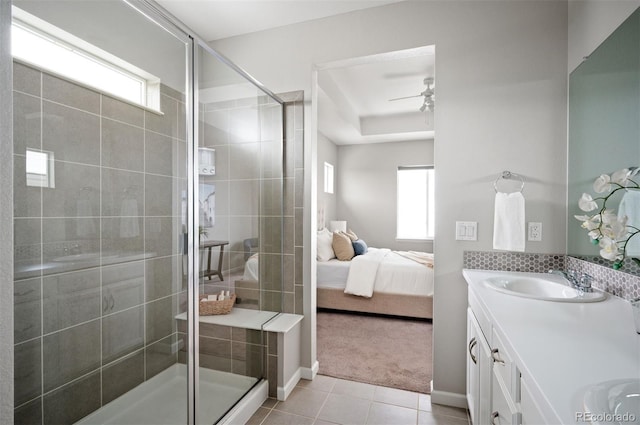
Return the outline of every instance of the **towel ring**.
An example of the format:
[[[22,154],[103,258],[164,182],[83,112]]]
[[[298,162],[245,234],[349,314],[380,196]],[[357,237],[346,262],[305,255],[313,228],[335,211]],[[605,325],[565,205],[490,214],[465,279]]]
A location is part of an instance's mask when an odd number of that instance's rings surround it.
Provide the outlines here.
[[[498,187],[498,182],[502,179],[513,179],[511,178],[519,179],[521,183],[520,187],[518,191],[522,193],[524,186],[524,181],[523,177],[517,174],[513,173],[509,171],[503,171],[501,175],[494,181],[494,189],[497,194],[499,192]]]

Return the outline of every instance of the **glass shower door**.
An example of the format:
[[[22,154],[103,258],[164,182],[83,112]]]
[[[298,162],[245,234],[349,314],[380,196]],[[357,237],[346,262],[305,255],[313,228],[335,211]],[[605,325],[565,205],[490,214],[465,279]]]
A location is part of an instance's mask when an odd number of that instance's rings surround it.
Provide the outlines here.
[[[15,371],[15,420],[17,424],[123,423],[142,424],[187,423],[189,380],[183,362],[186,348],[177,316],[186,310],[188,277],[183,234],[188,230],[187,161],[189,98],[189,58],[191,39],[144,8],[145,2],[135,2],[139,10],[122,1],[14,1],[14,85]]]
[[[261,326],[282,310],[282,279],[285,260],[282,250],[282,233],[284,181],[283,174],[282,105],[236,68],[206,46],[198,44],[196,50],[196,108],[198,120],[196,139],[198,147],[196,177],[198,184],[199,210],[200,277],[197,296],[214,300],[220,297],[236,296],[236,303],[229,315],[210,315],[205,311],[198,317],[199,399],[202,423],[213,423],[222,417],[257,383],[267,375],[267,358],[268,342]],[[220,382],[225,382],[224,391],[216,390]]]

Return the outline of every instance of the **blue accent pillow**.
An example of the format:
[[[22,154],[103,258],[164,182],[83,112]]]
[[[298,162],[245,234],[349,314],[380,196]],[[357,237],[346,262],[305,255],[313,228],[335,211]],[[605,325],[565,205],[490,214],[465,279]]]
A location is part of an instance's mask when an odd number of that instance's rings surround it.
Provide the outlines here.
[[[365,254],[368,250],[368,248],[366,244],[363,240],[359,239],[356,240],[352,242],[352,243],[354,250],[356,256]]]

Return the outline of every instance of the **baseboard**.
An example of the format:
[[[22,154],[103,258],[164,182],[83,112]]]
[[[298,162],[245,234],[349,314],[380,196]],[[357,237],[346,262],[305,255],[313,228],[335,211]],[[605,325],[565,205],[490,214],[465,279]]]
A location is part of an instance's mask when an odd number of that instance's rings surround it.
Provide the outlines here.
[[[317,374],[319,369],[319,365],[318,361],[315,361],[315,362],[311,368],[306,368],[302,367],[298,370],[300,370],[300,377],[303,379],[309,380],[313,380]]]
[[[437,404],[449,406],[462,408],[466,409],[468,407],[467,402],[466,395],[462,394],[440,391],[435,390],[431,392],[431,402]]]
[[[285,401],[294,389],[301,378],[301,368],[298,369],[293,375],[287,383],[283,387],[277,386],[277,399],[280,401]]]
[[[253,415],[260,407],[268,397],[268,380],[262,380],[246,395],[234,406],[232,410],[225,415],[218,423],[224,425],[231,425],[246,424]]]

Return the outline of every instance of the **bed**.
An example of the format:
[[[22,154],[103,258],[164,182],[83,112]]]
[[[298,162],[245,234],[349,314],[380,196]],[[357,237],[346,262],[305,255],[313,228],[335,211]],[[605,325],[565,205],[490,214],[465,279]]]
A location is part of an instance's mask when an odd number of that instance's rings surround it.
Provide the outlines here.
[[[433,268],[420,262],[421,258],[411,259],[410,252],[400,252],[387,249],[369,247],[367,253],[355,257],[349,261],[341,261],[337,259],[331,259],[327,261],[317,261],[317,308],[429,319],[433,318]],[[252,254],[246,261],[242,280],[246,282],[258,281],[258,254]],[[372,286],[363,292],[365,296],[346,293],[348,283],[356,283],[356,290],[363,275],[368,275],[367,282]],[[432,265],[432,254],[418,253],[422,256],[430,256]],[[371,264],[378,262],[377,267]]]
[[[407,253],[377,248],[369,248],[366,254],[354,257],[350,262],[333,259],[326,261],[317,261],[317,307],[320,308],[431,319],[433,315],[433,268],[411,258]],[[372,288],[363,291],[358,282],[363,274]],[[351,290],[362,295],[346,294],[356,281],[355,290]],[[377,267],[364,264],[379,262]]]

